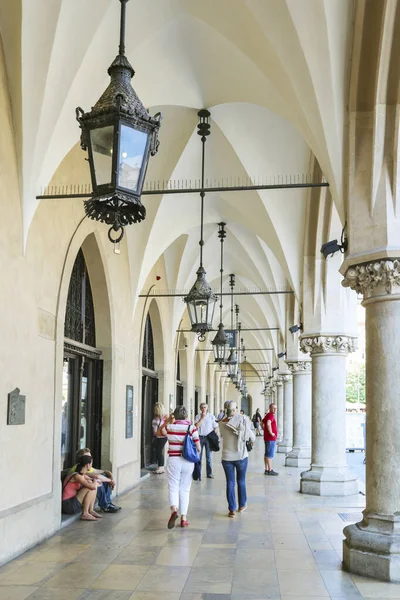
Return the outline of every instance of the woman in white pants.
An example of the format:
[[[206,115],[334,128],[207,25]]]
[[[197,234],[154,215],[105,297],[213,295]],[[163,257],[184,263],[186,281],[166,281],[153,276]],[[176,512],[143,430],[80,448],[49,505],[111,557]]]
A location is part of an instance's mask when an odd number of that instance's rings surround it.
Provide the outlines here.
[[[189,524],[187,520],[187,516],[194,463],[185,460],[182,456],[183,445],[186,434],[189,429],[189,434],[195,442],[199,455],[201,450],[198,429],[187,420],[188,414],[187,409],[183,406],[178,406],[166,422],[160,427],[159,431],[161,435],[167,435],[169,448],[168,449],[168,460],[166,472],[168,477],[169,499],[171,511],[171,515],[168,524],[169,530],[173,528],[178,517],[178,511],[180,508],[181,518],[181,527],[187,527]]]

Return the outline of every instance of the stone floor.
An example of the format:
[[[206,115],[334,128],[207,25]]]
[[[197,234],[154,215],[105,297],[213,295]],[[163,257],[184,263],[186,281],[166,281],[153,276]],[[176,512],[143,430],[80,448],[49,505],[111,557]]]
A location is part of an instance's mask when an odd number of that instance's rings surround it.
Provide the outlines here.
[[[300,470],[281,467],[283,456],[278,456],[274,466],[280,470],[280,477],[264,477],[262,465],[262,439],[256,439],[256,450],[251,453],[248,476],[248,510],[234,520],[227,518],[224,477],[218,455],[214,455],[216,479],[193,483],[189,516],[190,528],[168,531],[166,526],[169,514],[166,475],[153,475],[132,491],[118,500],[123,508],[117,515],[104,515],[102,522],[92,523],[75,522],[44,543],[0,569],[0,600],[159,600],[222,600],[233,599],[310,600],[341,599],[354,600],[383,598],[400,599],[400,585],[383,583],[342,572],[340,555],[344,522],[339,514],[347,514],[350,523],[363,508],[364,497],[332,498],[306,497],[298,492]]]

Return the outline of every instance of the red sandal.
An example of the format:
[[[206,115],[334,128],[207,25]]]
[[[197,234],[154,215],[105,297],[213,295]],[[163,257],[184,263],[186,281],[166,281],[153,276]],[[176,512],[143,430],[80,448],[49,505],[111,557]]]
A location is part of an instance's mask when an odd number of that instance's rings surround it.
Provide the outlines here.
[[[187,520],[185,520],[181,519],[181,523],[180,525],[182,528],[187,527],[188,527],[189,523]]]
[[[171,515],[167,525],[168,529],[171,529],[175,527],[175,523],[178,517],[178,515],[177,511],[173,511]]]

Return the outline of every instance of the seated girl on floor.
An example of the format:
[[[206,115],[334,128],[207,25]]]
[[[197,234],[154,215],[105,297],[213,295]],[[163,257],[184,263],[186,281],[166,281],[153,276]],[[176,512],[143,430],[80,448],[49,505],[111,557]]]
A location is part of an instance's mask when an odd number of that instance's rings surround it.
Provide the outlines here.
[[[66,477],[63,484],[62,501],[62,514],[77,514],[81,512],[81,520],[88,521],[96,521],[103,517],[94,511],[94,505],[96,498],[97,488],[102,485],[101,481],[91,479],[86,474],[88,470],[92,467],[92,457],[87,455],[80,457],[76,467],[76,471]]]

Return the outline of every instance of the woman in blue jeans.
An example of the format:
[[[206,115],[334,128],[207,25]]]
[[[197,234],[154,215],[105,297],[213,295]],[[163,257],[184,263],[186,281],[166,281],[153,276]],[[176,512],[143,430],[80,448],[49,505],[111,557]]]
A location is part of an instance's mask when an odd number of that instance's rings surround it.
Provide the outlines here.
[[[250,440],[253,444],[255,440],[255,436],[251,428],[251,424],[248,417],[237,414],[237,405],[234,401],[226,403],[227,416],[219,422],[220,433],[223,441],[222,454],[222,465],[224,469],[227,483],[226,489],[229,513],[228,516],[232,518],[236,516],[237,505],[236,498],[235,485],[237,480],[238,496],[238,509],[240,513],[247,509],[246,474],[248,462],[248,452],[246,446],[246,441]]]

